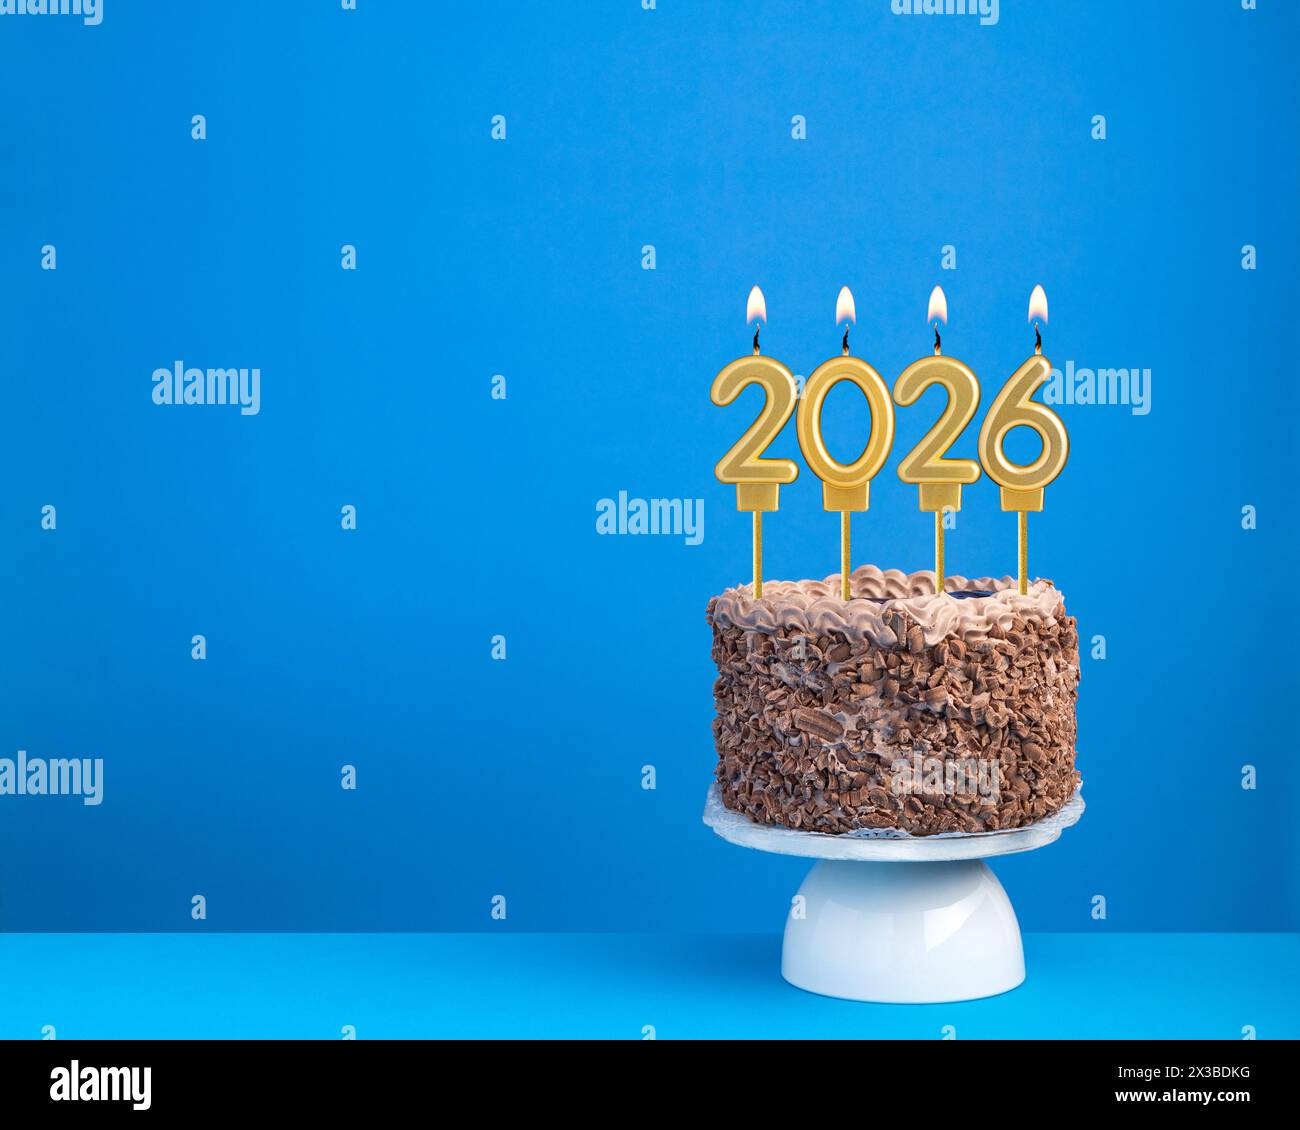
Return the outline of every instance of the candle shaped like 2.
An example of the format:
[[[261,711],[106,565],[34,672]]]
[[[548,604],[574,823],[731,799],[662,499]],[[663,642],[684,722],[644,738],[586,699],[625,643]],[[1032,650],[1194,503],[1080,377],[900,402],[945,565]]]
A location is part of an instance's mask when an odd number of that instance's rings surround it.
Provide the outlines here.
[[[1051,363],[1042,353],[1038,321],[1048,322],[1047,302],[1042,286],[1035,286],[1031,296],[1028,317],[1035,325],[1035,353],[1020,366],[996,397],[982,426],[979,439],[980,459],[987,473],[1001,488],[1001,509],[1018,513],[1018,589],[1021,596],[1028,593],[1027,541],[1027,512],[1043,510],[1045,488],[1060,474],[1069,456],[1069,436],[1061,419],[1043,404],[1031,400],[1032,395],[1051,375]],[[1016,426],[1027,426],[1037,432],[1042,445],[1041,453],[1032,463],[1022,466],[1010,462],[1002,449],[1006,434]]]
[[[911,405],[932,385],[942,386],[948,394],[948,405],[933,427],[899,464],[898,475],[901,481],[918,484],[920,511],[934,512],[935,534],[935,578],[936,594],[945,591],[945,513],[961,510],[961,485],[974,483],[980,476],[980,466],[974,460],[945,458],[945,454],[974,417],[980,401],[980,387],[975,375],[962,361],[942,355],[938,321],[947,322],[947,303],[942,289],[936,285],[931,294],[927,318],[935,327],[934,353],[909,365],[899,377],[894,388],[894,399],[901,406]]]
[[[892,403],[887,386],[874,368],[861,359],[849,355],[848,330],[846,326],[841,356],[831,358],[819,366],[808,379],[798,410],[797,429],[800,446],[808,465],[823,483],[823,509],[840,513],[841,595],[846,602],[851,596],[851,513],[868,510],[870,481],[883,466],[892,448],[895,422]],[[830,455],[822,436],[821,417],[826,396],[834,385],[846,380],[855,384],[867,399],[871,416],[871,430],[862,454],[850,465],[841,464]],[[856,321],[853,299],[848,287],[843,287],[837,301],[836,324]]]
[[[788,368],[774,359],[762,356],[759,347],[759,331],[756,327],[752,355],[739,358],[726,366],[715,376],[710,395],[714,405],[725,406],[733,402],[744,388],[752,384],[759,384],[766,394],[765,405],[747,431],[716,465],[715,474],[720,482],[736,484],[738,511],[751,511],[753,518],[753,591],[755,599],[762,598],[762,512],[777,510],[779,505],[779,485],[792,483],[798,476],[798,467],[792,460],[763,458],[761,454],[779,433],[794,412],[798,388]],[[751,291],[747,307],[747,322],[766,321],[765,302],[761,291],[756,285]]]

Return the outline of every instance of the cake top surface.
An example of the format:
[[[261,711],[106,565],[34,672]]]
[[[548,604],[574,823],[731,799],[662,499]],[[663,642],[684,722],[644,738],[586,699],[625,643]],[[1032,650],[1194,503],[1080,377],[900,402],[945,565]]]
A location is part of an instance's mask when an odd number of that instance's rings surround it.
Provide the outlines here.
[[[910,574],[866,565],[854,570],[850,577],[851,601],[841,599],[839,573],[822,580],[764,581],[762,598],[755,601],[751,584],[729,588],[709,602],[707,617],[712,625],[767,632],[788,629],[819,637],[837,633],[852,639],[869,638],[878,646],[891,647],[899,643],[893,625],[895,613],[903,613],[922,627],[927,647],[956,635],[968,641],[986,637],[995,624],[1004,632],[1011,629],[1016,618],[1051,623],[1065,617],[1063,597],[1048,579],[1034,580],[1025,596],[1019,594],[1016,578],[946,576],[943,595],[934,593],[935,573],[928,570]]]

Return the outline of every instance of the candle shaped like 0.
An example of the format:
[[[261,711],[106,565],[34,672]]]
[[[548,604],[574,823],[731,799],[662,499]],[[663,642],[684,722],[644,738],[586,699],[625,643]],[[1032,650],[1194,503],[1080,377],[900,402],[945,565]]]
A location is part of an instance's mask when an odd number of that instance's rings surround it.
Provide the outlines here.
[[[897,474],[902,481],[919,485],[919,510],[934,512],[936,594],[945,591],[945,512],[961,510],[961,485],[974,483],[980,477],[980,465],[973,460],[948,458],[944,455],[974,417],[980,401],[980,387],[975,374],[960,360],[942,355],[938,322],[947,322],[947,303],[943,290],[936,285],[931,293],[927,321],[934,323],[935,341],[933,355],[918,360],[905,369],[895,384],[894,399],[900,406],[908,406],[916,402],[927,388],[936,384],[947,390],[948,402],[944,411],[931,429],[900,463]]]
[[[1017,370],[996,397],[982,425],[979,440],[980,460],[989,476],[1001,486],[1001,509],[1018,513],[1018,588],[1021,595],[1028,594],[1027,542],[1027,512],[1043,510],[1045,488],[1060,474],[1069,456],[1068,434],[1061,419],[1043,404],[1031,400],[1032,395],[1051,375],[1051,362],[1043,356],[1038,321],[1048,322],[1047,300],[1042,286],[1035,286],[1030,299],[1028,320],[1035,323],[1035,352]],[[1032,463],[1022,466],[1009,462],[1003,450],[1003,442],[1007,433],[1017,426],[1028,426],[1038,433],[1043,449]]]
[[[779,485],[795,482],[799,469],[792,460],[763,458],[761,454],[779,433],[794,412],[798,394],[796,383],[789,369],[777,360],[760,355],[759,330],[756,326],[752,355],[739,358],[726,366],[715,377],[710,394],[712,402],[719,406],[729,406],[748,385],[758,384],[766,394],[764,406],[750,427],[717,464],[714,473],[720,482],[736,484],[738,511],[751,511],[753,518],[753,592],[755,600],[762,598],[762,513],[779,509]],[[753,286],[747,305],[747,322],[766,321],[765,301],[760,288]]]
[[[809,377],[799,404],[796,426],[801,449],[808,466],[823,482],[823,509],[840,513],[841,595],[845,602],[851,598],[851,513],[868,510],[870,481],[883,466],[892,448],[895,420],[888,388],[875,369],[864,361],[849,355],[848,330],[846,325],[841,355],[825,361]],[[850,465],[841,464],[830,455],[822,436],[821,417],[826,396],[834,385],[847,380],[856,385],[867,399],[871,416],[871,430],[862,454]],[[837,300],[836,323],[856,321],[852,293],[843,286]]]

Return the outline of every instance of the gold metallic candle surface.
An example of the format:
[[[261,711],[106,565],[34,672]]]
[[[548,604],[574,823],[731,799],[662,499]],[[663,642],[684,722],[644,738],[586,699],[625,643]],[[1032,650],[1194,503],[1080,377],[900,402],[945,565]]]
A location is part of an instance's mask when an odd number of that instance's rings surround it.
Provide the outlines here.
[[[898,465],[898,476],[903,482],[918,484],[919,509],[935,513],[935,557],[936,593],[942,593],[944,584],[944,512],[961,510],[961,487],[976,482],[980,475],[980,465],[972,459],[947,458],[945,454],[974,417],[980,403],[980,386],[973,371],[959,360],[936,354],[919,359],[906,368],[895,384],[893,398],[900,406],[911,406],[931,385],[943,388],[947,395],[947,404],[932,428]]]
[[[895,418],[888,388],[876,370],[862,359],[848,355],[847,332],[842,355],[825,360],[809,377],[799,404],[796,425],[800,448],[809,467],[823,483],[823,507],[827,512],[840,512],[841,595],[844,600],[850,600],[851,548],[851,513],[868,510],[870,480],[881,470],[893,445]],[[827,394],[841,380],[855,384],[867,399],[871,417],[871,430],[861,455],[851,464],[840,464],[828,451],[822,434],[821,417]],[[837,310],[837,321],[854,318],[852,296],[846,287],[841,289]]]
[[[1027,571],[1028,573],[1027,516],[1027,511],[1018,511],[1018,591],[1020,595],[1027,595],[1028,589]]]
[[[937,509],[934,513],[935,531],[935,558],[936,594],[943,593],[946,578],[945,567],[944,523],[944,513]]]
[[[779,503],[779,485],[795,482],[799,467],[790,459],[763,458],[762,453],[776,437],[794,412],[798,395],[795,380],[787,367],[776,360],[758,354],[758,333],[755,333],[755,354],[741,357],[724,367],[715,377],[710,394],[712,402],[719,406],[730,405],[748,385],[757,384],[764,390],[765,400],[762,409],[751,425],[715,467],[715,476],[719,481],[737,485],[737,510],[753,512],[753,584],[755,600],[762,597],[762,512],[778,510]],[[750,297],[749,318],[766,317],[761,292],[755,286]]]
[[[979,440],[980,459],[986,472],[1001,488],[1001,507],[1003,512],[1018,512],[1018,561],[1020,594],[1026,594],[1028,589],[1027,512],[1043,510],[1045,488],[1059,475],[1068,460],[1070,439],[1061,419],[1045,405],[1030,398],[1049,379],[1052,369],[1050,361],[1041,355],[1041,338],[1035,353],[1022,364],[998,393],[982,425]],[[1003,444],[1007,433],[1017,426],[1027,426],[1037,433],[1043,448],[1032,464],[1015,465],[1004,455]],[[1030,320],[1038,316],[1046,321],[1046,299],[1040,287],[1036,287],[1030,304]]]
[[[842,599],[846,601],[851,600],[851,511],[845,510],[840,512],[841,526],[841,591]]]

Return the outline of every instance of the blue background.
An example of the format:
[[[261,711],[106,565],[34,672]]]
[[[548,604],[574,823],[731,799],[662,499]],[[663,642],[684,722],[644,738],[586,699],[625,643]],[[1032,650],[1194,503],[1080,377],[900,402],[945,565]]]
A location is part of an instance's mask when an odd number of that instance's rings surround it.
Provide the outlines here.
[[[1300,945],[1295,934],[1025,934],[1027,981],[1015,991],[976,1001],[904,1006],[841,1001],[799,991],[778,977],[781,940],[770,934],[516,934],[510,937],[475,934],[270,934],[182,935],[29,934],[0,936],[0,958],[25,975],[11,979],[0,1013],[0,1039],[154,1038],[341,1039],[348,1024],[355,1038],[556,1038],[643,1039],[650,1024],[656,1038],[1043,1039],[1295,1039],[1300,1029],[1300,989],[1294,976]]]
[[[4,392],[0,755],[104,757],[105,801],[0,796],[0,926],[12,930],[322,930],[767,931],[778,927],[804,864],[729,848],[699,824],[713,762],[707,597],[748,576],[749,524],[711,468],[752,417],[758,393],[720,410],[707,399],[713,373],[749,347],[743,302],[755,282],[767,293],[766,351],[804,375],[839,347],[832,309],[841,283],[858,299],[854,349],[890,379],[929,348],[924,302],[937,282],[951,303],[945,347],[982,376],[986,402],[1030,350],[1026,296],[1041,281],[1052,305],[1045,350],[1057,365],[1151,368],[1152,412],[1064,405],[1072,460],[1031,525],[1031,568],[1061,585],[1085,639],[1105,635],[1107,659],[1084,659],[1078,751],[1089,812],[1055,847],[996,865],[1027,930],[1292,930],[1297,928],[1295,653],[1290,619],[1296,400],[1291,343],[1297,255],[1295,4],[1002,2],[999,21],[893,16],[888,1],[520,4],[169,4],[107,1],[102,27],[66,18],[0,17],[0,62],[9,95],[0,130],[0,379]],[[931,527],[893,471],[938,411],[932,394],[900,414],[894,452],[856,529],[856,560],[911,570],[930,566]],[[836,529],[806,468],[766,527],[768,577],[824,576],[836,569]],[[154,406],[150,375],[175,363],[262,368],[262,412]],[[986,478],[967,492],[948,567],[969,576],[1014,570],[1014,523]],[[594,505],[617,494],[706,499],[705,539],[597,536]],[[831,447],[848,455],[861,440],[866,408],[839,389],[826,410]],[[770,452],[800,460],[792,425]],[[358,247],[358,271],[340,270],[342,244]],[[358,530],[340,529],[342,505],[358,506]],[[357,791],[340,789],[341,765],[357,766]],[[43,244],[57,245],[58,270],[40,269]],[[44,504],[58,506],[57,531],[39,528]],[[190,659],[192,634],[207,636],[208,659]],[[957,271],[939,270],[943,245],[957,247]],[[1245,243],[1259,247],[1258,270],[1240,268]],[[493,374],[507,376],[508,400],[489,397]],[[1241,789],[1242,765],[1258,767],[1259,789]],[[488,915],[495,894],[510,900],[506,922]],[[657,766],[658,790],[640,788],[642,765]],[[508,637],[508,660],[489,657],[495,633]],[[1090,138],[1092,115],[1107,115],[1107,140]],[[507,116],[507,140],[491,140],[492,115]],[[975,456],[974,426],[953,453]]]

